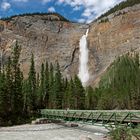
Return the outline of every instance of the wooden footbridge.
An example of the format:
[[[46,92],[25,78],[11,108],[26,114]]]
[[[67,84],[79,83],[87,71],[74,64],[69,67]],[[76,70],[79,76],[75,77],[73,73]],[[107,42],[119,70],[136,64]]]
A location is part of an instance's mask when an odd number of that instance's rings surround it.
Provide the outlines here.
[[[46,109],[42,109],[41,112],[42,117],[49,119],[61,120],[68,121],[73,121],[87,123],[94,124],[98,123],[107,124],[112,123],[117,125],[118,124],[125,124],[125,123],[130,125],[132,124],[136,124],[134,125],[140,124],[140,110],[64,110]]]

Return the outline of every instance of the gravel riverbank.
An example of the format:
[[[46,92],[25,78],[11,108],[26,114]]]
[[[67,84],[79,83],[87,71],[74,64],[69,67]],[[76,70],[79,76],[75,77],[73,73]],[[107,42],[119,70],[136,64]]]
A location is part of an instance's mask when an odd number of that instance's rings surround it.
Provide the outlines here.
[[[33,125],[28,124],[24,125],[9,127],[1,127],[0,130],[0,140],[104,140],[104,136],[107,134],[107,130],[104,128],[100,126],[95,126],[80,124],[79,127],[71,128],[73,127],[67,127],[62,125],[52,124],[45,124]]]

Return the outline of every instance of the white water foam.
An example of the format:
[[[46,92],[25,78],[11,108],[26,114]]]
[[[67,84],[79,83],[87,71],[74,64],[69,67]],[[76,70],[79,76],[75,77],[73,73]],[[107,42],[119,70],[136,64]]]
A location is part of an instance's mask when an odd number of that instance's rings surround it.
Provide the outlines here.
[[[89,79],[88,63],[88,54],[89,50],[88,52],[87,42],[87,38],[89,30],[90,29],[87,29],[86,34],[82,36],[82,38],[80,40],[79,47],[80,45],[80,49],[79,62],[80,60],[79,71],[78,76],[80,79],[84,87],[86,86]]]

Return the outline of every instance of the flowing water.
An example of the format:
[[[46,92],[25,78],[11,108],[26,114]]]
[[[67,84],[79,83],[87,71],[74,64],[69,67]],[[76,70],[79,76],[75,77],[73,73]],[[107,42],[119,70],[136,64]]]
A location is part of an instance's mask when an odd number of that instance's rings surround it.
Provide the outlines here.
[[[81,37],[79,45],[80,49],[80,53],[79,58],[80,63],[79,68],[79,72],[78,76],[80,79],[84,87],[85,86],[86,86],[89,79],[88,63],[88,53],[89,53],[87,45],[87,38],[89,30],[90,29],[87,29],[86,34],[82,36],[82,39]]]

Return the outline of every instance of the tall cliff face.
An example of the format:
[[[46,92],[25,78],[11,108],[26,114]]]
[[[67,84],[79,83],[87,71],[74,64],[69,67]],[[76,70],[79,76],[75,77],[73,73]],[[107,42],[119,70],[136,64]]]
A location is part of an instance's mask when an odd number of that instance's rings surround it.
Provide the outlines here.
[[[21,66],[26,76],[29,70],[30,61],[31,53],[34,53],[35,58],[35,62],[37,71],[39,71],[42,62],[48,61],[54,63],[57,61],[59,61],[63,75],[69,77],[73,76],[78,73],[79,61],[79,41],[82,36],[86,31],[87,28],[89,28],[88,42],[89,54],[89,64],[90,79],[89,84],[98,83],[100,77],[115,58],[131,50],[140,51],[140,5],[136,5],[117,12],[105,18],[94,22],[89,25],[80,24],[63,21],[57,16],[51,15],[52,16],[44,15],[18,16],[13,18],[8,21],[0,21],[0,38],[1,46],[0,50],[4,61],[7,55],[9,55],[11,51],[11,46],[15,43],[16,39],[22,47],[21,58],[20,57]]]
[[[91,79],[91,83],[98,83],[100,79],[100,76],[105,72],[107,68],[117,57],[126,53],[133,50],[134,51],[140,52],[140,4],[138,5],[134,5],[136,6],[126,8],[120,11],[118,11],[110,15],[109,16],[95,22],[91,23],[90,28],[90,30],[88,38],[90,54],[89,62],[90,68],[90,74],[92,75]]]
[[[31,15],[29,16],[19,16],[15,17],[8,21],[1,21],[0,25],[1,31],[1,45],[4,50],[3,54],[9,54],[10,50],[10,46],[14,45],[15,41],[17,40],[22,47],[21,57],[20,58],[21,66],[26,76],[29,70],[31,54],[32,53],[34,54],[36,67],[37,71],[39,71],[41,64],[46,61],[54,63],[58,61],[60,63],[61,69],[64,75],[70,77],[77,73],[78,65],[78,56],[79,40],[84,33],[88,27],[89,26],[85,25],[63,21],[56,16],[52,15],[51,16],[45,15]]]

